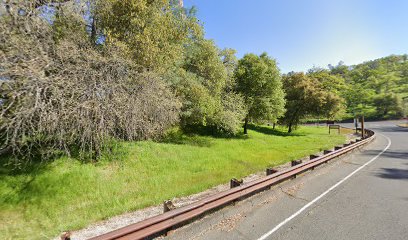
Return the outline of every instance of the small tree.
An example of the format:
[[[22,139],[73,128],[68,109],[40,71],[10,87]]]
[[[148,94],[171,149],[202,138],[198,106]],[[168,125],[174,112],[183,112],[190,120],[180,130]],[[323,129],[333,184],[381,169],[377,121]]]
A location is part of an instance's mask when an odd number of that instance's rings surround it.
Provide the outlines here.
[[[248,54],[239,60],[237,69],[235,70],[236,86],[237,92],[241,94],[244,98],[244,101],[247,108],[244,127],[244,133],[247,134],[248,122],[251,121],[261,121],[266,120],[274,122],[284,114],[284,107],[285,103],[280,74],[275,60],[271,58],[265,53],[264,53],[259,56],[252,54]]]
[[[325,97],[323,92],[319,86],[319,82],[314,79],[309,77],[303,73],[291,73],[283,77],[283,83],[284,89],[286,93],[286,108],[287,110],[282,120],[288,127],[289,134],[298,124],[300,119],[308,115],[315,114],[319,114],[319,109],[322,105],[324,101]]]

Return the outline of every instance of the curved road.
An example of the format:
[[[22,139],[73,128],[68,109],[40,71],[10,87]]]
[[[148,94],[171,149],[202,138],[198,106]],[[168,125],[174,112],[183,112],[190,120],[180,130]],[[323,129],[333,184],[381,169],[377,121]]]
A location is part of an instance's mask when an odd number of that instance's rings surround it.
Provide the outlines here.
[[[170,234],[166,239],[252,239],[256,240],[273,239],[297,240],[302,239],[359,239],[399,239],[404,240],[408,239],[408,129],[401,128],[396,126],[397,122],[372,122],[366,123],[366,127],[372,129],[378,133],[377,138],[370,144],[363,149],[330,163],[293,180],[282,184],[271,189],[209,215],[198,221],[177,230]]]

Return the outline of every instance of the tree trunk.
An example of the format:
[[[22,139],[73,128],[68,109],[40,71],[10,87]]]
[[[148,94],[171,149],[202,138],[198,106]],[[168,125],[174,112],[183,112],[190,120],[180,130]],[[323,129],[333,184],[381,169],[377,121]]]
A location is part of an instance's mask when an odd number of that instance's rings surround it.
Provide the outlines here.
[[[289,123],[288,128],[288,133],[291,133],[292,131],[292,123]]]
[[[273,130],[275,130],[275,127],[276,123],[273,123]]]
[[[95,15],[92,20],[91,29],[91,38],[90,36],[92,44],[96,44],[97,37],[97,33],[96,26]]]
[[[248,115],[245,119],[244,128],[244,134],[247,134],[248,122]]]

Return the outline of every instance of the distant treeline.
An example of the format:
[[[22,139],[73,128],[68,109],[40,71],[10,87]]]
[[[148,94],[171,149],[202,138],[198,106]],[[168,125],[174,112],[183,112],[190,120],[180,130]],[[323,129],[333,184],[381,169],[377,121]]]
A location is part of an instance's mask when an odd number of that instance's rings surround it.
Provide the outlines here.
[[[347,113],[343,118],[351,118],[355,115],[364,115],[368,119],[386,119],[401,118],[406,113],[408,98],[408,57],[405,53],[404,55],[393,55],[351,66],[346,66],[341,62],[336,66],[329,65],[329,71],[332,76],[338,77],[344,79],[345,85],[339,93],[346,101]],[[316,69],[310,71],[320,71]]]

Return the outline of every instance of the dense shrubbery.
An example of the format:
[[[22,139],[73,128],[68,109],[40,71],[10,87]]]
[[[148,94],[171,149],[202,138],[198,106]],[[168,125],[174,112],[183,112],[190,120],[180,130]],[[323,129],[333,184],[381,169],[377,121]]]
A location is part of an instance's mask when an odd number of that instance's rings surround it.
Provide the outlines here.
[[[165,82],[158,76],[152,73],[136,71],[137,67],[132,62],[120,55],[118,49],[113,46],[107,46],[102,49],[94,48],[81,31],[71,32],[69,36],[60,39],[56,42],[51,28],[42,19],[17,17],[13,24],[11,18],[2,18],[0,23],[1,61],[0,65],[2,81],[1,85],[2,109],[1,128],[4,147],[9,147],[21,158],[31,159],[35,153],[52,154],[57,149],[70,153],[73,148],[93,157],[98,156],[108,141],[113,138],[127,140],[138,140],[157,137],[163,134],[166,129],[178,122],[179,117],[180,103]]]

